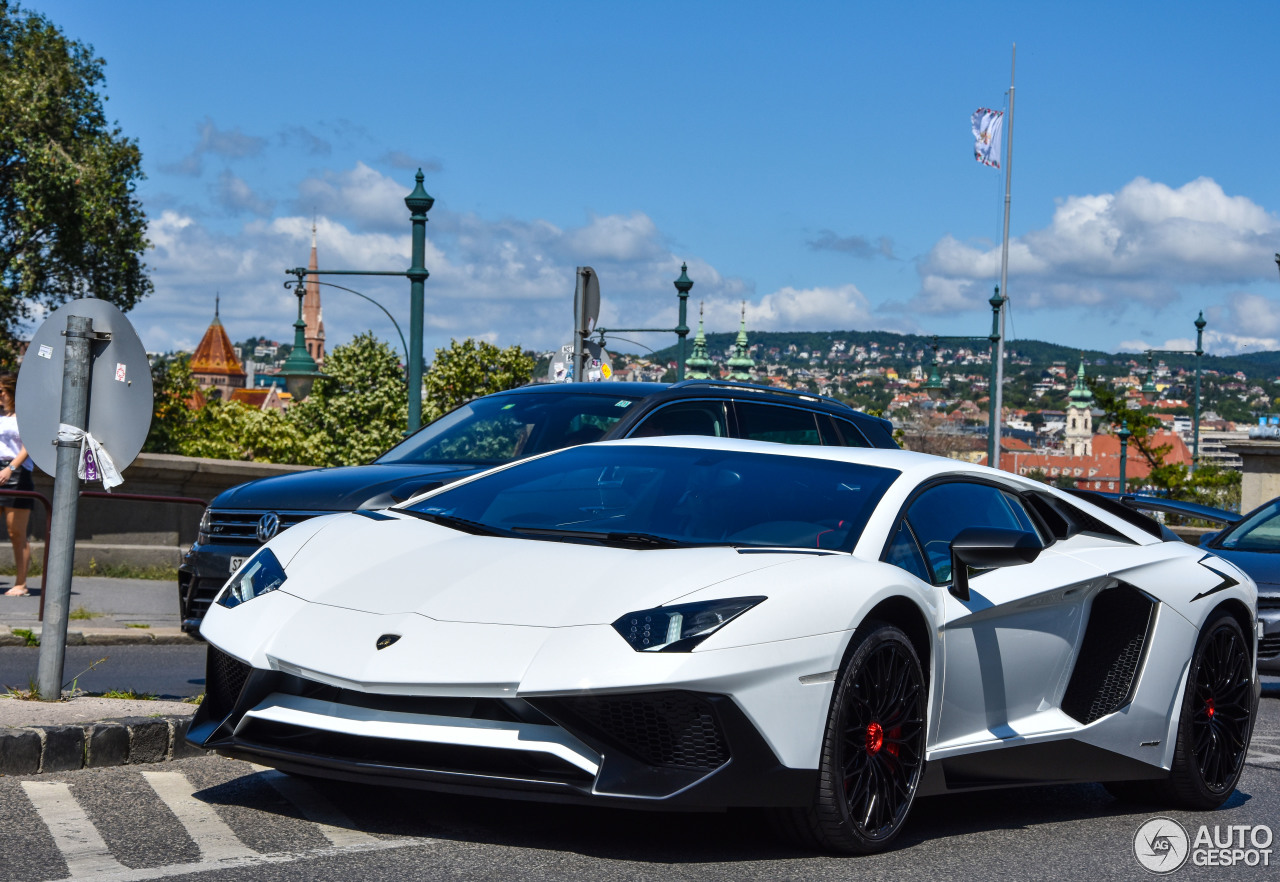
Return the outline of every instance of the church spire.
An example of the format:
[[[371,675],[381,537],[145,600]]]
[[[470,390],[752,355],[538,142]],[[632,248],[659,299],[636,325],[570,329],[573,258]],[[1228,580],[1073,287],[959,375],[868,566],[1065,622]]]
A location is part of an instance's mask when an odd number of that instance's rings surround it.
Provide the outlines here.
[[[1091,407],[1093,398],[1092,393],[1086,385],[1085,364],[1082,354],[1079,365],[1075,384],[1069,395],[1070,405],[1086,408]]]
[[[694,339],[692,355],[686,360],[686,378],[691,379],[710,379],[710,370],[714,367],[714,363],[708,356],[707,342],[704,330],[703,314],[704,306],[700,302],[699,307],[699,325]]]
[[[318,277],[313,272],[318,269],[317,252],[317,225],[313,217],[311,251],[308,267],[312,272],[306,279],[303,303],[303,318],[306,327],[304,336],[307,353],[316,363],[318,367],[322,367],[325,356],[325,336]]]
[[[1084,357],[1082,353],[1075,384],[1068,397],[1067,423],[1064,435],[1065,446],[1069,455],[1076,456],[1091,456],[1093,431],[1092,414],[1093,396],[1086,384]]]
[[[754,360],[750,358],[748,339],[745,324],[745,299],[741,306],[741,317],[740,326],[733,349],[732,357],[728,361],[728,365],[731,369],[730,378],[742,382],[748,382],[753,379],[750,372],[755,365]]]

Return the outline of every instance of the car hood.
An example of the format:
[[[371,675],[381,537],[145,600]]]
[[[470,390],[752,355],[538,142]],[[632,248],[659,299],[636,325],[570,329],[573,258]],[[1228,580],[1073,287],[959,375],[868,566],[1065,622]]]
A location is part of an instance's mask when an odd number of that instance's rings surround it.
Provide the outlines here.
[[[1204,549],[1230,562],[1245,572],[1257,583],[1259,594],[1263,595],[1280,596],[1280,553],[1240,551],[1213,547]]]
[[[216,509],[327,511],[349,511],[362,507],[387,507],[441,483],[448,483],[484,470],[490,466],[447,464],[373,464],[364,466],[328,468],[268,477],[234,487],[220,494],[211,505]]]
[[[330,520],[286,565],[287,580],[280,590],[310,602],[380,615],[419,614],[438,621],[552,627],[611,623],[627,612],[644,610],[752,572],[807,559],[807,554],[741,554],[729,547],[636,550],[556,541],[515,539],[473,535],[409,517],[374,520],[356,514]],[[734,596],[734,587],[725,586],[725,597]]]

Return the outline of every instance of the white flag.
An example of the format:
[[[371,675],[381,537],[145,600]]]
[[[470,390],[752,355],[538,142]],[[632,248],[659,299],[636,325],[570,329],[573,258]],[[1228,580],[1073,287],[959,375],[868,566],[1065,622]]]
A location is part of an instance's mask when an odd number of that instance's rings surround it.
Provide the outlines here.
[[[974,152],[976,160],[988,166],[1000,168],[1001,142],[1003,123],[1003,112],[985,108],[981,108],[974,112],[971,118],[972,131],[975,139]]]

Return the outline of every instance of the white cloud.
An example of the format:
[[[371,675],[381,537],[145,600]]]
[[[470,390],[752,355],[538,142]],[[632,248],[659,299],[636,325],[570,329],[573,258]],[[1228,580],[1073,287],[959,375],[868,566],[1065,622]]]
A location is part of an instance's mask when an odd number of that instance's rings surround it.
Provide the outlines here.
[[[1268,337],[1280,337],[1280,308],[1275,299],[1243,291],[1228,293],[1224,305],[1209,309],[1207,318],[1212,325],[1223,327],[1230,332]]]
[[[1231,355],[1280,349],[1280,338],[1239,334],[1208,329],[1203,334],[1204,351],[1211,355]],[[1195,347],[1195,339],[1188,338],[1172,338],[1159,342],[1150,343],[1142,339],[1125,340],[1118,344],[1117,351],[1124,352],[1144,352],[1148,349],[1194,351]]]
[[[1074,196],[1061,200],[1048,227],[1011,240],[1009,259],[1010,290],[1020,308],[1063,308],[1087,305],[1118,311],[1135,301],[1157,308],[1178,298],[1178,285],[1238,283],[1269,275],[1274,266],[1271,256],[1280,227],[1280,219],[1243,196],[1228,196],[1214,180],[1202,177],[1177,188],[1139,177],[1113,194]],[[978,308],[1000,275],[1000,245],[962,243],[948,234],[920,262],[921,288],[908,305],[912,311],[947,313]]]
[[[775,331],[833,328],[886,327],[883,317],[876,316],[867,298],[855,285],[848,285],[801,289],[786,287],[765,295],[757,301],[747,303],[745,315],[748,331],[763,329]],[[721,332],[737,329],[741,318],[739,301],[722,298],[709,305],[705,319],[708,332]]]
[[[434,209],[427,230],[426,336],[428,347],[446,345],[450,336],[480,336],[505,344],[545,349],[570,339],[575,265],[592,265],[600,275],[602,291],[601,327],[674,327],[676,320],[675,280],[682,258],[672,253],[663,234],[645,213],[591,216],[578,226],[562,228],[544,220],[488,219]],[[193,213],[166,209],[151,223],[152,252],[147,256],[157,292],[134,311],[133,320],[149,350],[193,347],[209,324],[215,291],[222,292],[222,320],[233,340],[260,335],[290,340],[297,301],[282,286],[286,268],[307,265],[313,219],[310,212],[251,220],[232,231],[218,233]],[[392,270],[409,266],[410,239],[403,185],[359,163],[352,169],[306,180],[299,187],[298,206],[315,197],[319,211],[315,220],[320,269]],[[367,328],[398,343],[398,336],[377,308],[350,294],[327,288],[321,290],[329,347]],[[407,280],[361,277],[329,277],[324,280],[355,289],[383,303],[408,335]],[[742,280],[723,277],[715,268],[694,257],[688,270],[695,283],[692,316],[698,299],[734,304],[752,291]],[[761,301],[761,309],[802,326],[803,293],[788,290]],[[829,300],[827,314],[845,315],[851,302],[862,315],[867,312],[865,297]],[[657,348],[671,341],[654,336],[641,340]]]
[[[346,217],[357,226],[365,229],[406,230],[410,219],[403,200],[408,194],[404,184],[378,172],[362,162],[357,162],[353,169],[340,172],[325,172],[323,176],[308,178],[301,182],[295,210],[302,215],[319,214]]]
[[[236,214],[247,212],[261,216],[270,214],[274,205],[272,201],[261,197],[243,180],[228,170],[224,170],[219,177],[217,187],[217,200],[223,207]]]
[[[202,156],[208,152],[227,159],[240,159],[258,155],[262,152],[267,143],[265,138],[246,134],[237,127],[227,130],[220,130],[209,116],[197,125],[198,141],[192,152],[174,164],[161,164],[160,169],[168,173],[192,176],[198,176],[203,170]]]

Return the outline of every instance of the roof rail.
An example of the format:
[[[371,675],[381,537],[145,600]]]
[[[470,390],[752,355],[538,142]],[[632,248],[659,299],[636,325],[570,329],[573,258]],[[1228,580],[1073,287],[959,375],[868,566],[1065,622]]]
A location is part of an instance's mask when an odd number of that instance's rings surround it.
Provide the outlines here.
[[[735,381],[690,379],[673,383],[670,388],[684,388],[696,386],[706,386],[722,388],[736,388],[784,396],[801,397],[826,402],[846,409],[853,410],[852,406],[847,403],[828,396],[817,395],[812,393]]]

